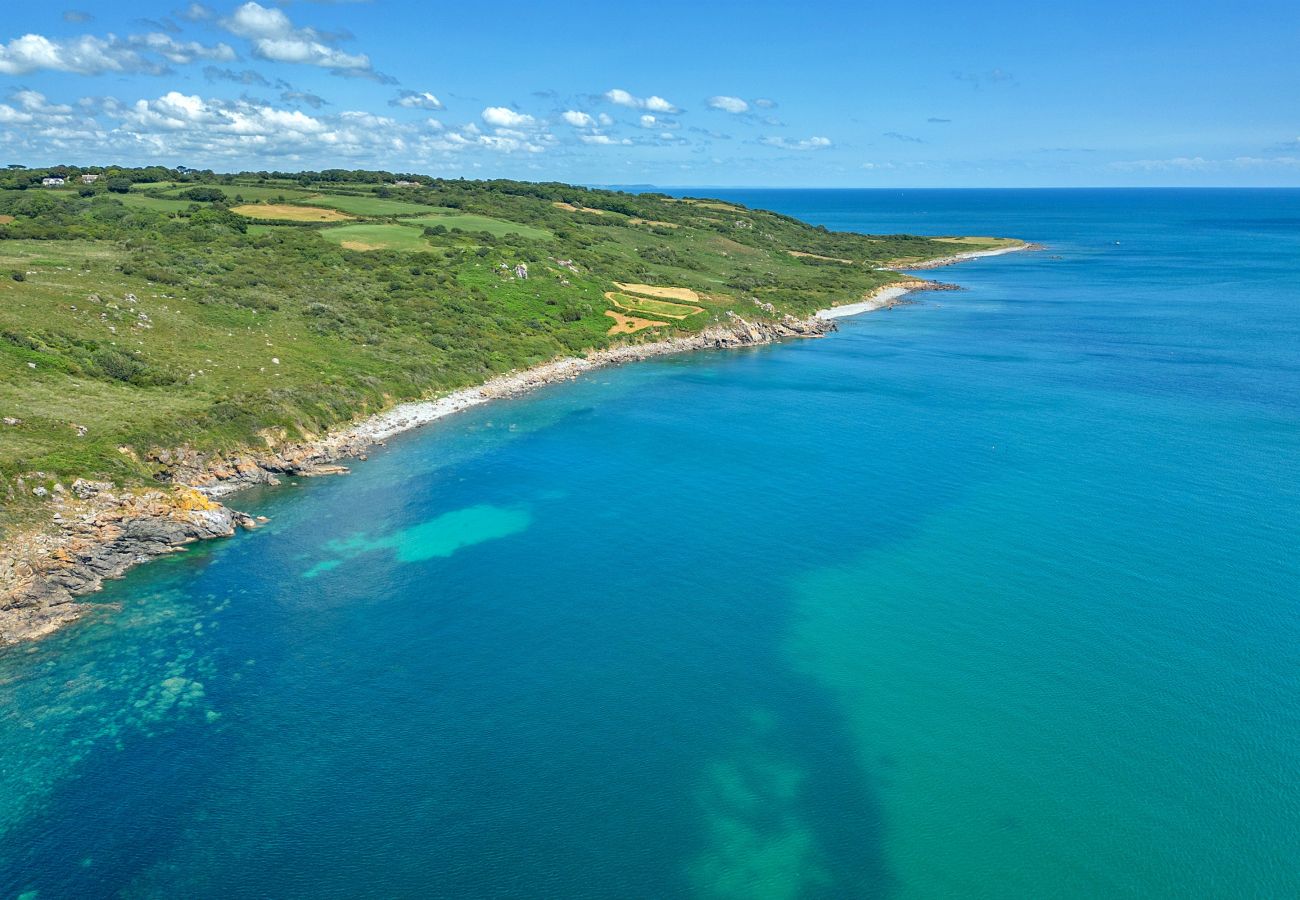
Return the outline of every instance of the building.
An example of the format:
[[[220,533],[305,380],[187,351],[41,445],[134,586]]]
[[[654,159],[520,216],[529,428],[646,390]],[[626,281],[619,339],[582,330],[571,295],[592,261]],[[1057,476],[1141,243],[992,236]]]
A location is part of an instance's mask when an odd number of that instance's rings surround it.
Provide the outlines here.
[[[81,180],[83,184],[90,184],[96,182],[101,176],[98,174],[87,173],[80,176]]]
[[[66,181],[64,177],[51,176],[53,177],[44,177],[42,180],[42,186],[61,186],[65,185]]]

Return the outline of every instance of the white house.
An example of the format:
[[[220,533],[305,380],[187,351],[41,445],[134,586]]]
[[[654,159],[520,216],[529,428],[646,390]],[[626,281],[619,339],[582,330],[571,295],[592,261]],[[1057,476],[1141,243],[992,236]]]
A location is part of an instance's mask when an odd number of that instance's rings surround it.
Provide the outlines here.
[[[83,184],[90,184],[96,182],[101,177],[99,174],[87,173],[80,176],[81,180]]]
[[[66,182],[65,178],[55,176],[53,177],[44,177],[42,180],[42,186],[63,186]]]

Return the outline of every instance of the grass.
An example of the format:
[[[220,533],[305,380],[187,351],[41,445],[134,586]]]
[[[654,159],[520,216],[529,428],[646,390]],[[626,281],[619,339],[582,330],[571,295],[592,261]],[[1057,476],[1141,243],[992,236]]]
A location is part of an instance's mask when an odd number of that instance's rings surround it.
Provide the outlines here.
[[[375,216],[379,217],[416,215],[429,212],[429,206],[414,203],[373,197],[329,194],[305,197],[301,202],[317,206],[323,206],[360,216]]]
[[[234,203],[236,197],[241,197],[244,202],[286,201],[297,202],[314,195],[311,192],[284,188],[253,185],[218,185]],[[176,191],[169,191],[168,195],[172,195],[188,189],[193,186],[185,186]]]
[[[552,233],[543,229],[504,220],[473,214],[449,213],[422,217],[408,220],[413,225],[428,226],[441,225],[449,229],[457,228],[468,232],[486,232],[498,236],[516,234],[525,238],[537,240],[549,240],[555,238]]]
[[[249,204],[233,207],[231,211],[249,218],[295,222],[328,222],[351,221],[353,217],[332,209],[319,209],[306,206],[268,203],[264,204]]]
[[[196,204],[192,201],[188,200],[159,198],[135,193],[116,195],[116,198],[129,207],[147,209],[169,214],[186,211]]]
[[[430,245],[424,238],[420,230],[409,226],[387,223],[366,223],[333,227],[321,230],[320,235],[327,240],[340,245],[345,249],[358,250],[390,250],[410,252],[431,250]]]
[[[661,316],[680,320],[705,311],[700,307],[692,306],[656,299],[635,296],[614,292],[605,293],[606,298],[619,307],[630,311],[643,313],[649,315]]]

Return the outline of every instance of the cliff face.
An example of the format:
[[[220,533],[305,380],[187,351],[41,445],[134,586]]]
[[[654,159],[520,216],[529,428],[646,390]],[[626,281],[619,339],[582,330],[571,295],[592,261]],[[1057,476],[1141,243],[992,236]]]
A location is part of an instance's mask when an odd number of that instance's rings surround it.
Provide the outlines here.
[[[146,455],[167,487],[152,489],[120,489],[109,483],[77,480],[70,491],[59,486],[51,498],[55,530],[21,534],[7,540],[0,552],[0,646],[38,638],[79,617],[85,609],[74,598],[100,589],[105,579],[119,576],[132,566],[206,538],[232,536],[237,527],[255,528],[253,519],[212,499],[255,484],[276,484],[282,475],[303,476],[347,473],[335,460],[358,456],[390,434],[432,420],[415,415],[381,427],[365,422],[313,442],[290,443],[228,454],[201,454],[189,448],[155,449]],[[446,408],[447,412],[498,397],[513,396],[543,385],[569,379],[595,367],[691,350],[733,348],[766,344],[793,337],[818,337],[837,329],[834,322],[815,317],[803,320],[788,316],[779,321],[749,321],[734,315],[725,322],[695,334],[657,343],[624,345],[592,353],[585,358],[561,360],[501,378],[463,393]]]
[[[72,602],[75,596],[100,589],[104,578],[117,577],[133,565],[198,540],[232,535],[238,525],[253,525],[249,517],[229,509],[188,487],[116,493],[111,484],[80,481],[74,483],[72,495],[55,494],[57,532],[21,535],[10,542],[0,560],[0,645],[43,636],[79,616],[83,609]]]

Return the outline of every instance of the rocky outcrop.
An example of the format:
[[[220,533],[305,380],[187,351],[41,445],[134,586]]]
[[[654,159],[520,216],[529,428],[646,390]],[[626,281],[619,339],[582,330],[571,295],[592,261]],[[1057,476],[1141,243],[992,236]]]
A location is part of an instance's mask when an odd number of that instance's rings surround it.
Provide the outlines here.
[[[834,322],[818,318],[749,321],[733,313],[725,320],[700,332],[658,342],[621,345],[495,378],[484,384],[431,401],[404,404],[315,441],[279,442],[268,435],[266,447],[230,454],[198,452],[190,448],[155,448],[145,455],[162,487],[150,490],[118,490],[112,483],[77,479],[69,492],[59,487],[52,496],[54,530],[19,535],[7,540],[0,556],[0,645],[38,638],[79,617],[87,609],[74,598],[101,589],[104,579],[117,577],[136,564],[204,539],[232,535],[238,527],[255,527],[254,520],[213,500],[252,485],[278,483],[281,477],[347,473],[337,459],[363,457],[367,449],[391,436],[488,400],[521,394],[547,384],[570,379],[594,368],[680,352],[761,345],[795,337],[818,337],[837,329]]]
[[[85,608],[74,602],[75,597],[101,588],[104,579],[118,576],[137,563],[181,548],[185,545],[206,538],[230,536],[238,526],[253,527],[253,520],[214,501],[193,488],[178,486],[165,490],[114,492],[108,483],[77,481],[69,498],[56,500],[55,531],[24,535],[9,541],[0,562],[0,645],[40,637],[77,618]]]

